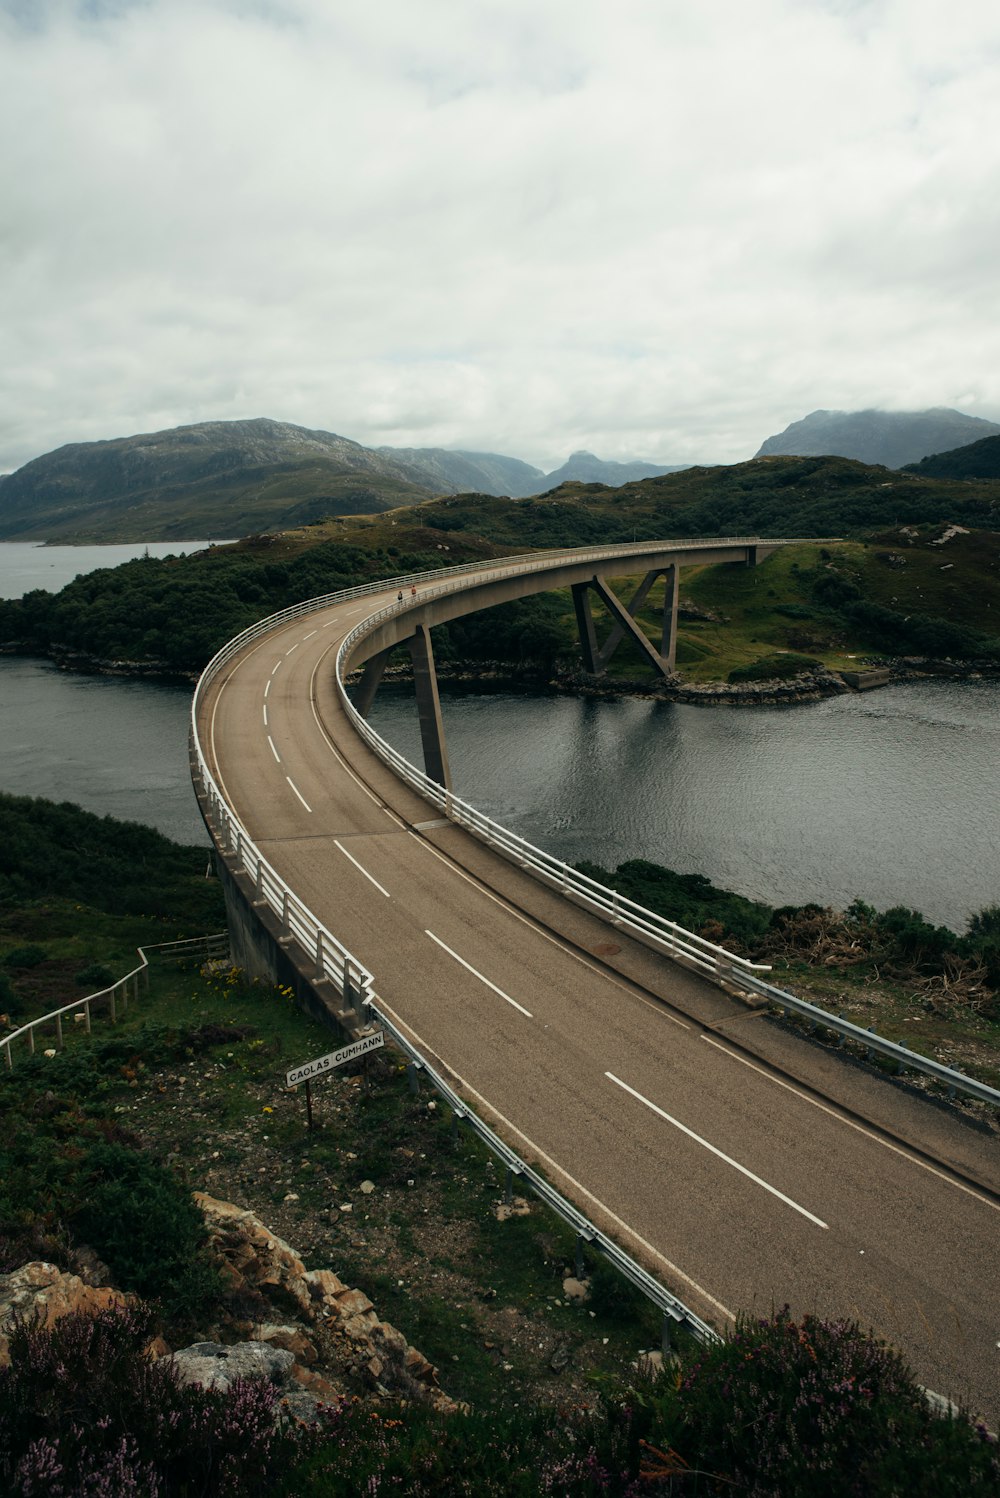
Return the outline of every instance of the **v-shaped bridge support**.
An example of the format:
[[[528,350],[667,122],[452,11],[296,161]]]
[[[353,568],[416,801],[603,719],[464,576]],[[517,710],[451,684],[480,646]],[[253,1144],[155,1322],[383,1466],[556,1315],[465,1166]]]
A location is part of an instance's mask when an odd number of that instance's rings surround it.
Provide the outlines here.
[[[626,634],[633,639],[653,668],[666,678],[673,676],[676,659],[676,628],[680,569],[675,564],[647,573],[629,603],[624,606],[598,574],[588,581],[573,585],[572,592],[585,668],[590,674],[599,675],[603,673]],[[661,649],[657,650],[634,619],[659,576],[665,579],[661,632]],[[597,594],[615,621],[603,645],[599,644],[591,608],[591,590]]]

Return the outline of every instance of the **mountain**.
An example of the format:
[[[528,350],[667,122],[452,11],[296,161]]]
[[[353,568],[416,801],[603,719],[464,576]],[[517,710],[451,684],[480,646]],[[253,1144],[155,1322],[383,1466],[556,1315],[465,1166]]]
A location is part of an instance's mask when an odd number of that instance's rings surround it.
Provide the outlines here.
[[[495,454],[431,448],[403,448],[381,447],[375,451],[401,464],[422,483],[438,494],[451,493],[482,493],[494,496],[522,497],[541,492],[549,485],[544,471],[520,460]]]
[[[603,460],[584,450],[573,452],[562,467],[546,475],[544,486],[526,492],[534,495],[553,489],[566,482],[599,483],[612,488],[649,478],[658,477],[668,473],[681,471],[689,465],[659,465],[638,461],[624,463]]]
[[[819,410],[790,425],[781,433],[766,439],[756,455],[840,456],[892,468],[913,464],[930,454],[940,453],[1000,433],[1000,425],[947,408],[936,408],[922,412],[887,412],[876,410],[853,412]]]
[[[373,513],[426,499],[430,492],[405,465],[343,437],[266,419],[226,422],[209,422],[107,441],[66,445],[23,466],[0,483],[0,537],[141,540],[195,535],[238,536],[269,528],[290,527],[329,515]]]
[[[574,453],[564,467],[549,475],[521,460],[496,454],[425,448],[370,448],[334,433],[261,418],[252,420],[208,422],[106,441],[65,445],[0,478],[0,538],[94,541],[243,536],[265,530],[289,529],[330,517],[366,515],[425,501],[433,495],[468,493],[523,498],[548,491],[568,478],[614,486],[674,470],[650,464],[603,462],[589,453]]]
[[[967,445],[946,452],[942,452],[926,457],[919,462],[908,465],[906,471],[925,476],[937,478],[976,479],[1000,479],[1000,436],[989,436]]]

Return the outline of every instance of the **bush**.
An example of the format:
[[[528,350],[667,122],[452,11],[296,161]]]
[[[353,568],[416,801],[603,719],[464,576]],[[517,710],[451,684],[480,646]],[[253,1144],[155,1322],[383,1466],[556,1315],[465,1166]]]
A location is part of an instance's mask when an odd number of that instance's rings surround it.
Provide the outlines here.
[[[112,985],[115,980],[115,975],[104,965],[98,962],[92,962],[75,974],[74,980],[77,985],[88,988],[91,992],[101,990]]]
[[[218,1290],[218,1277],[212,1270],[205,1252],[206,1233],[203,1218],[185,1187],[150,1155],[118,1144],[99,1144],[92,1147],[82,1163],[82,1174],[89,1183],[84,1205],[78,1209],[72,1225],[77,1237],[89,1244],[110,1267],[122,1288],[159,1302],[169,1314],[196,1314]]]
[[[0,1013],[5,1013],[9,1016],[18,1016],[24,1011],[24,1003],[14,988],[10,979],[6,974],[0,972]]]
[[[274,1423],[274,1387],[261,1381],[238,1381],[226,1392],[179,1386],[168,1362],[152,1362],[144,1353],[155,1327],[149,1309],[142,1307],[111,1309],[92,1317],[67,1315],[47,1331],[31,1324],[15,1324],[10,1339],[10,1366],[0,1369],[0,1488],[22,1498],[66,1498],[78,1494],[119,1498],[146,1498],[150,1495],[257,1495],[271,1492],[301,1442]]]
[[[790,652],[782,654],[762,657],[745,666],[736,668],[729,673],[727,679],[730,684],[763,680],[784,680],[821,667],[822,662],[812,657]]]
[[[47,953],[43,947],[33,944],[13,948],[5,957],[4,964],[8,968],[18,970],[28,970],[38,966],[47,959]]]
[[[725,1490],[766,1498],[895,1498],[901,1494],[939,1498],[969,1498],[996,1492],[1000,1473],[996,1444],[964,1417],[944,1418],[934,1415],[901,1356],[848,1321],[826,1321],[808,1315],[800,1324],[790,1318],[787,1307],[763,1320],[742,1319],[726,1342],[689,1355],[675,1384],[662,1382],[652,1439],[670,1444],[706,1472],[725,1478]]]

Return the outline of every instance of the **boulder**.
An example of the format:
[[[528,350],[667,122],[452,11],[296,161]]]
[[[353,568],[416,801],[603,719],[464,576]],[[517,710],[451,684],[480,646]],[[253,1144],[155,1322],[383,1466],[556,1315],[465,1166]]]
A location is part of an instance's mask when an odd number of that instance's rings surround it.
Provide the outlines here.
[[[330,1269],[307,1270],[293,1247],[275,1235],[252,1212],[199,1192],[194,1198],[204,1214],[212,1245],[231,1283],[254,1287],[275,1307],[294,1312],[256,1323],[251,1332],[256,1343],[287,1354],[295,1364],[290,1375],[303,1389],[328,1402],[340,1393],[329,1379],[345,1373],[381,1394],[391,1393],[450,1412],[458,1408],[438,1387],[436,1368],[394,1327],[381,1322],[371,1300],[362,1290],[348,1286]],[[202,1366],[204,1376],[221,1377],[220,1369]],[[314,1388],[308,1377],[320,1380]]]
[[[227,1346],[213,1342],[199,1342],[173,1353],[170,1360],[182,1385],[197,1384],[207,1388],[226,1390],[238,1379],[263,1378],[279,1387],[284,1386],[296,1359],[290,1351],[261,1342],[252,1341]]]
[[[36,1319],[42,1327],[48,1327],[63,1316],[78,1312],[94,1315],[110,1306],[128,1304],[132,1298],[114,1289],[87,1284],[81,1276],[62,1271],[54,1265],[40,1261],[32,1261],[5,1275],[0,1275],[0,1367],[10,1362],[8,1332],[15,1316],[25,1320]]]

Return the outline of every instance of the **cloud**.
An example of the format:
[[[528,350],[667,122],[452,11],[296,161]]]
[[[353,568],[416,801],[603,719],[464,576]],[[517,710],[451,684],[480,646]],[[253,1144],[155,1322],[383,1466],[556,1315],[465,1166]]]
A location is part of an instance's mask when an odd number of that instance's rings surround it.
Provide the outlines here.
[[[545,0],[337,0],[90,0],[0,1],[0,394],[0,471],[60,444],[197,420],[268,414],[372,442],[493,448],[553,467],[578,445],[615,457],[726,461],[750,455],[765,436],[816,407],[960,405],[976,414],[1000,416],[1000,321],[997,304],[1000,13],[981,0],[956,0],[945,16],[936,0],[699,0]]]

